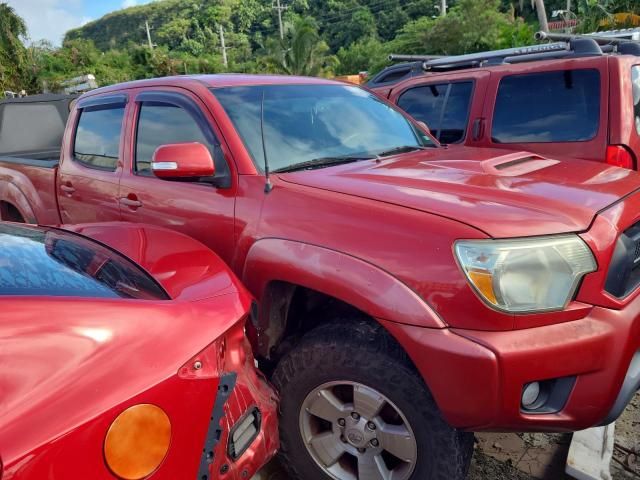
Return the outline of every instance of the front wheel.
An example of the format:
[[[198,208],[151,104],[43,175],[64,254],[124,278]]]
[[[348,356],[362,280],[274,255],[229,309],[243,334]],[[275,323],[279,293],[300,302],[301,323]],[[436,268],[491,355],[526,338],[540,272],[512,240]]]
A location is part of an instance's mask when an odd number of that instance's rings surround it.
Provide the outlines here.
[[[454,430],[443,419],[430,393],[401,350],[382,328],[368,323],[354,322],[325,325],[311,332],[277,366],[273,380],[281,395],[280,413],[281,459],[291,478],[310,480],[455,480],[465,478],[473,450],[473,435]]]

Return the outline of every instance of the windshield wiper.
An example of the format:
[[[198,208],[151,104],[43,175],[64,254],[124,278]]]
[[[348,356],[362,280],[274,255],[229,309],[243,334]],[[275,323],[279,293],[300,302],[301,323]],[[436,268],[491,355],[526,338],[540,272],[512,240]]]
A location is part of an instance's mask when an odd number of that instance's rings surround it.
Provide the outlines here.
[[[401,146],[378,153],[378,157],[383,157],[403,153],[419,150],[427,150],[433,147],[414,145],[407,145],[405,146]]]
[[[368,155],[356,155],[352,156],[324,157],[307,161],[294,164],[274,170],[273,173],[284,173],[332,166],[344,164],[364,160],[373,160],[377,158],[376,156]]]

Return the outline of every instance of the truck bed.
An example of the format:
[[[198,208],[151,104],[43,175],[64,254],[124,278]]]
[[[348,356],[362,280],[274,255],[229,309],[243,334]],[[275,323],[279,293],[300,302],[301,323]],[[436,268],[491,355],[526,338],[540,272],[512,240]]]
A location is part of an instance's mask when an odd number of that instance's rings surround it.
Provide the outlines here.
[[[14,218],[16,212],[7,212],[5,206],[0,203],[0,214],[2,214],[2,220],[22,220],[28,223],[37,223],[49,225],[61,224],[58,210],[56,194],[56,177],[59,160],[57,154],[53,152],[43,152],[39,154],[32,154],[28,156],[0,156],[0,197],[11,200],[13,205],[17,207],[20,218]]]
[[[38,152],[37,153],[13,154],[9,156],[4,156],[0,154],[0,163],[3,163],[15,165],[22,165],[46,168],[55,168],[59,163],[60,150],[56,151]]]

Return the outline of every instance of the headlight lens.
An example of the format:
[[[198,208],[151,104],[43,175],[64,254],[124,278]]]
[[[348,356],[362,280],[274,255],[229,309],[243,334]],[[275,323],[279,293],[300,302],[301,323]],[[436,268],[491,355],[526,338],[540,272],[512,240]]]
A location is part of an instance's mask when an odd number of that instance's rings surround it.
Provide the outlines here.
[[[539,237],[526,239],[500,240],[458,241],[455,245],[456,256],[468,280],[478,294],[492,307],[502,311],[514,313],[534,312],[563,309],[572,298],[581,279],[585,274],[595,271],[597,267],[593,254],[585,243],[575,234],[553,237]]]

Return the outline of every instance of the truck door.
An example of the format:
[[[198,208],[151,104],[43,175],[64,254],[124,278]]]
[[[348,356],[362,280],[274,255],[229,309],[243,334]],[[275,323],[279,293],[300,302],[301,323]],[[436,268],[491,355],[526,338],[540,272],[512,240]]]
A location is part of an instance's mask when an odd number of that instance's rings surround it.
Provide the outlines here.
[[[109,96],[90,97],[80,102],[69,121],[74,127],[65,136],[57,182],[58,201],[62,223],[82,223],[120,220],[120,208],[118,200],[119,183],[122,170],[123,149],[121,143],[127,98],[125,95],[107,95]]]
[[[407,82],[391,93],[390,100],[418,120],[424,122],[428,125],[433,135],[443,144],[459,144],[474,145],[480,138],[484,124],[482,117],[483,103],[490,73],[485,71],[466,71],[459,73],[440,75],[429,75]]]
[[[226,160],[228,151],[213,126],[215,121],[203,102],[196,96],[182,89],[168,87],[163,89],[139,91],[135,97],[134,112],[128,129],[126,166],[122,176],[119,193],[122,219],[126,221],[147,223],[177,230],[201,241],[229,262],[233,253],[234,211],[237,182],[234,174],[235,166]],[[209,149],[215,162],[216,177],[207,181],[190,182],[162,180],[154,176],[150,168],[153,154],[160,145],[198,141]]]

